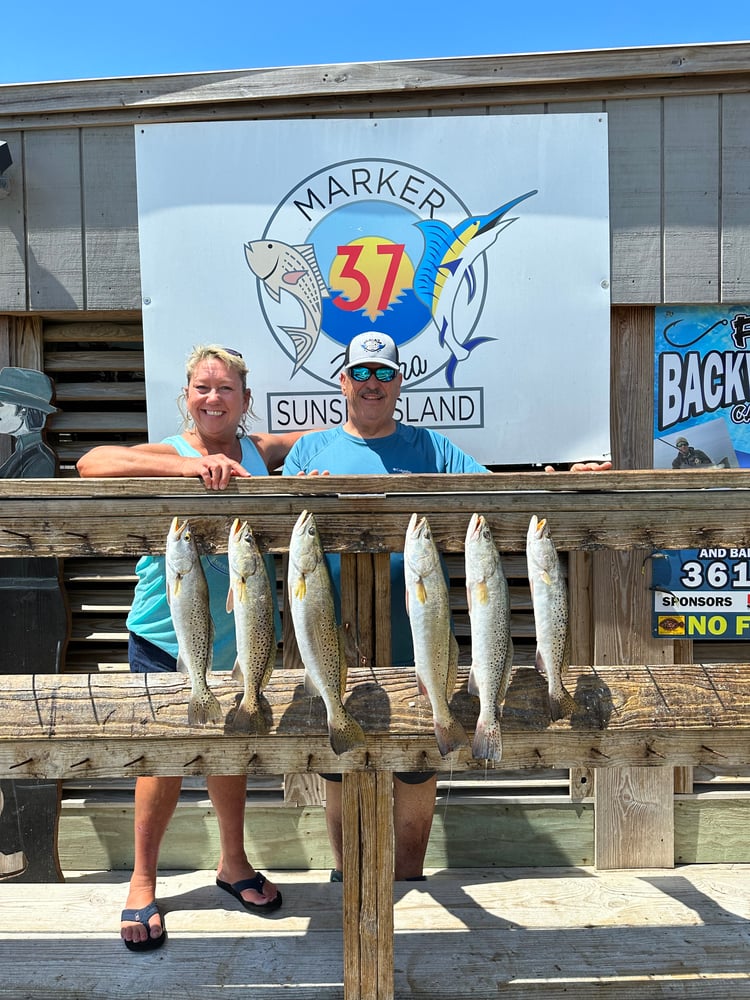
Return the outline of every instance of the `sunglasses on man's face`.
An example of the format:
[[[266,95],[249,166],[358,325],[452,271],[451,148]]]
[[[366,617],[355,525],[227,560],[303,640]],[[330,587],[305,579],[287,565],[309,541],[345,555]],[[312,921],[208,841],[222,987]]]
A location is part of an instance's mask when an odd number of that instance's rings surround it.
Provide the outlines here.
[[[366,366],[356,366],[348,369],[348,374],[354,381],[361,382],[366,382],[373,374],[377,380],[381,382],[389,382],[393,380],[397,373],[394,369],[387,367],[383,367],[372,369]]]

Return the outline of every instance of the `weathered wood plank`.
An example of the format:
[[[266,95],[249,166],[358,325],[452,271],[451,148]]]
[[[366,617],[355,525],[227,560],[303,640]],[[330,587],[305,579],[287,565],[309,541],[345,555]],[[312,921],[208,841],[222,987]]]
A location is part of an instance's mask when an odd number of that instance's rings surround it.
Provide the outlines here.
[[[22,133],[3,130],[2,139],[8,143],[13,162],[12,167],[5,176],[10,186],[9,192],[0,202],[5,236],[0,242],[0,311],[24,311],[28,310],[26,279],[27,274],[26,255],[26,223],[24,207],[24,188],[23,184],[24,170]]]
[[[612,244],[612,264],[611,293],[612,301],[619,304],[631,303],[635,304],[658,303],[662,302],[662,205],[661,198],[662,170],[662,102],[651,99],[609,100],[605,106],[608,116],[610,181],[611,197],[610,221]]]
[[[84,241],[86,259],[85,284],[87,309],[110,308],[114,299],[120,308],[141,308],[135,157],[133,130],[130,126],[82,130],[83,205]]]
[[[428,515],[437,542],[443,551],[462,552],[467,521],[476,509],[486,514],[499,549],[523,551],[530,514],[537,513],[549,517],[558,549],[618,550],[738,545],[750,531],[746,493],[750,485],[750,474],[745,470],[724,470],[714,473],[649,472],[632,473],[448,476],[314,477],[269,477],[234,480],[224,492],[207,492],[197,480],[74,480],[38,480],[22,488],[8,480],[0,484],[0,555],[53,555],[63,556],[132,555],[163,552],[169,525],[174,516],[190,518],[204,551],[224,551],[231,521],[237,516],[250,519],[262,548],[285,552],[293,524],[304,506],[316,513],[324,546],[328,551],[381,552],[401,550],[408,520],[414,510]],[[705,504],[705,488],[711,489],[711,504]]]
[[[750,94],[727,95],[722,96],[721,113],[721,301],[745,303],[750,300],[750,194],[748,190],[747,179],[750,169],[750,140],[748,136],[747,123],[750,116]]]
[[[706,96],[694,98],[667,98],[664,102],[664,301],[683,303],[714,303],[720,300],[720,274],[718,249],[719,233],[719,98]]]
[[[84,291],[81,198],[80,132],[73,128],[30,133],[25,138],[25,200],[27,219],[29,306],[33,310],[54,309],[86,309]]]
[[[642,81],[655,77],[681,82],[686,78],[720,74],[746,74],[750,55],[748,42],[731,42],[718,45],[673,45],[598,51],[556,52],[324,65],[84,81],[72,83],[15,84],[3,86],[3,105],[6,116],[53,114],[124,108],[133,114],[137,110],[171,107],[209,103],[215,108],[223,103],[249,99],[265,103],[294,96],[310,100],[327,94],[339,101],[346,95],[377,94],[390,91],[406,94],[416,89],[466,90],[490,86],[497,89],[532,83],[566,85],[593,80],[606,81],[610,87],[623,80]]]
[[[337,758],[330,747],[322,701],[303,695],[299,671],[276,670],[265,693],[268,736],[234,734],[230,716],[240,693],[231,678],[217,675],[211,682],[225,712],[225,723],[203,728],[187,726],[188,683],[185,677],[120,674],[75,676],[22,675],[6,678],[0,698],[0,775],[13,777],[134,776],[138,774],[277,773],[362,770],[484,769],[484,762],[470,759],[466,750],[441,760],[435,743],[429,704],[417,693],[412,669],[367,667],[350,670],[349,709],[367,732],[366,748]],[[750,679],[745,665],[573,667],[565,677],[579,708],[571,720],[549,723],[546,687],[533,669],[516,668],[503,707],[504,767],[614,767],[619,765],[656,766],[720,763],[728,767],[750,763]],[[477,701],[465,692],[467,670],[463,667],[452,703],[456,715],[471,731],[478,711]]]

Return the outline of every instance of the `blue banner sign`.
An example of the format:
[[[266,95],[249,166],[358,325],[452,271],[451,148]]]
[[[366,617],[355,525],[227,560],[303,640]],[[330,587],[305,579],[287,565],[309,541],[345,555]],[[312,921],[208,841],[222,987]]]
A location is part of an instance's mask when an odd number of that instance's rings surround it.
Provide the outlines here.
[[[713,548],[659,551],[652,556],[652,586],[653,596],[652,635],[656,638],[682,638],[712,640],[750,640],[750,547],[732,548]]]

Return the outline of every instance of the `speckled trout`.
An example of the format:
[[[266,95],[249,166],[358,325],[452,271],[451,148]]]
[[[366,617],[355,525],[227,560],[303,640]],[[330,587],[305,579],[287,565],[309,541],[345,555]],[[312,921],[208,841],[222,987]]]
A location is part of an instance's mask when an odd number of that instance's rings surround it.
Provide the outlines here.
[[[344,652],[343,635],[336,621],[332,585],[314,515],[303,510],[294,526],[290,540],[287,584],[291,614],[298,646],[305,669],[305,686],[308,693],[322,697],[326,710],[331,746],[337,755],[365,745],[365,735],[359,724],[344,707],[342,700],[346,687],[347,667]]]
[[[227,612],[233,612],[236,638],[237,654],[232,677],[243,684],[243,695],[232,722],[232,728],[241,732],[263,733],[267,730],[261,710],[260,694],[270,679],[276,661],[276,640],[274,624],[274,599],[264,559],[248,523],[235,519],[229,532],[228,545],[229,589],[227,599]]]
[[[219,702],[208,686],[207,677],[212,667],[214,627],[210,612],[208,587],[194,538],[187,521],[181,523],[174,517],[167,538],[165,559],[167,596],[178,645],[177,669],[188,674],[192,688],[188,709],[188,722],[192,725],[219,721],[223,715]]]
[[[511,636],[509,591],[501,560],[490,529],[483,515],[474,513],[470,519],[465,540],[465,576],[471,631],[472,660],[468,683],[468,692],[480,699],[480,709],[472,746],[473,758],[500,762],[502,756],[501,724],[498,715],[498,700],[505,697],[511,675],[513,656],[513,645]]]
[[[562,670],[569,665],[570,651],[569,614],[567,588],[555,546],[550,535],[547,519],[538,520],[535,514],[529,524],[526,547],[528,575],[532,598],[537,642],[536,655],[536,667],[547,680],[549,696],[550,713],[553,721],[571,715],[575,708],[575,702],[564,686],[562,680]]]
[[[468,738],[460,722],[453,716],[448,701],[455,687],[458,657],[457,643],[451,631],[448,592],[439,555],[426,517],[419,517],[416,513],[411,516],[405,537],[404,566],[406,593],[406,604],[413,639],[415,668],[419,690],[429,698],[432,708],[435,733],[440,754],[444,757],[460,747],[468,745]]]

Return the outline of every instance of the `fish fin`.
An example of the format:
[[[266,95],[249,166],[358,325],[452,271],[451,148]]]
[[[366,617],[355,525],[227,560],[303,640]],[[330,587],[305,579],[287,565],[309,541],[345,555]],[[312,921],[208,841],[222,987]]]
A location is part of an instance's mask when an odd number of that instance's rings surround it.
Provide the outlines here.
[[[450,388],[454,388],[455,373],[458,363],[458,359],[452,352],[446,364],[445,375],[446,383]]]
[[[176,663],[176,671],[185,674],[189,674],[189,671],[187,665],[181,656],[178,651]]]
[[[428,692],[426,686],[422,680],[418,671],[416,673],[416,678],[417,686],[418,690],[421,695],[428,696]]]
[[[423,580],[420,576],[415,585],[415,595],[417,599],[421,604],[425,604],[427,599],[427,591]]]
[[[460,722],[450,713],[448,726],[441,725],[436,722],[434,726],[436,739],[441,756],[444,757],[458,749],[469,745],[469,741],[466,733]]]
[[[470,353],[481,344],[494,341],[498,338],[488,337],[477,337],[472,339],[468,339],[461,345]]]
[[[538,646],[535,655],[535,668],[542,676],[546,677],[546,670],[543,656]]]
[[[294,581],[293,588],[293,596],[299,600],[305,599],[307,589],[304,574],[300,574],[298,578]]]
[[[548,570],[544,570],[540,576],[540,580],[547,586],[550,586],[552,583],[552,579],[547,571]]]
[[[304,677],[304,686],[306,694],[312,697],[319,696],[320,694],[317,686],[309,674],[310,673],[305,672]]]
[[[264,673],[261,679],[260,686],[261,691],[265,689],[269,682],[275,667],[276,653],[276,648],[273,647]]]
[[[234,594],[232,586],[230,585],[227,596],[226,607],[227,613],[231,613],[234,608]]]
[[[244,673],[240,664],[239,659],[235,659],[231,675],[232,680],[239,683],[244,681]]]
[[[469,673],[467,685],[468,693],[479,698],[479,687],[477,681],[477,669],[472,662]]]
[[[267,291],[274,301],[280,304],[281,298],[281,294],[280,289],[271,286],[266,282],[264,280],[263,284]]]
[[[577,707],[576,703],[571,694],[563,687],[561,695],[555,695],[549,694],[550,715],[553,722],[572,716]]]
[[[298,270],[296,271],[289,271],[284,273],[282,277],[283,284],[292,285],[296,285],[308,272],[304,270]]]
[[[450,700],[456,685],[459,651],[457,641],[451,631],[449,638],[449,646],[448,665],[446,689],[446,699]]]
[[[489,589],[485,580],[481,580],[477,585],[476,590],[477,601],[481,604],[487,604],[489,599]]]
[[[217,722],[222,720],[223,714],[220,703],[210,690],[206,695],[192,695],[188,705],[188,721],[189,725],[204,725],[210,722]]]
[[[348,666],[346,658],[344,634],[343,628],[339,625],[338,632],[339,658],[340,668],[340,696],[343,700],[346,690],[347,679],[348,673]]]
[[[329,737],[332,749],[337,756],[358,748],[364,747],[366,743],[364,732],[360,724],[344,709],[345,720],[342,725],[329,724]]]
[[[484,721],[480,719],[477,724],[472,743],[472,755],[474,759],[499,762],[502,758],[502,736],[499,722],[496,718],[490,725],[486,725]]]

